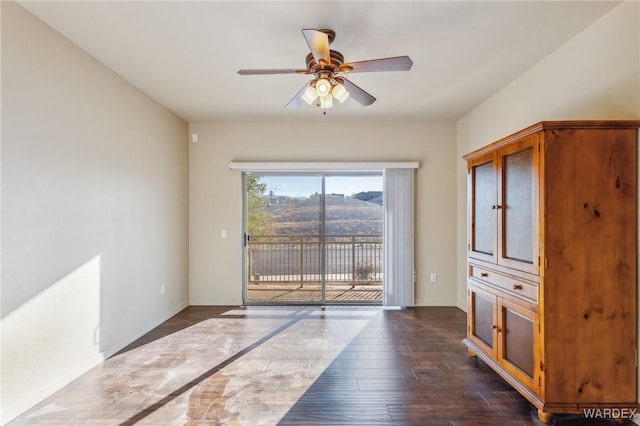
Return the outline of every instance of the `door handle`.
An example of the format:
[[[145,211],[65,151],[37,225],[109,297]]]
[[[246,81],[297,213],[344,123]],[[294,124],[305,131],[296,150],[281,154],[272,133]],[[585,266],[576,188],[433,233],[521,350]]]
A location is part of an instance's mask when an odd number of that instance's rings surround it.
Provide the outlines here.
[[[247,232],[243,233],[243,245],[246,247],[248,244],[250,240],[250,236]]]

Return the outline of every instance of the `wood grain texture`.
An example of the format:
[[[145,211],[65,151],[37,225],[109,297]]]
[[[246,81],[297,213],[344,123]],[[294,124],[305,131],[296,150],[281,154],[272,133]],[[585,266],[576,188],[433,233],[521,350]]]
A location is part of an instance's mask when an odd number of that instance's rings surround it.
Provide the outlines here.
[[[538,123],[465,156],[471,166],[481,159],[497,155],[497,198],[502,210],[498,214],[498,260],[469,258],[469,291],[482,291],[485,298],[494,297],[496,302],[498,338],[498,353],[470,334],[477,324],[470,296],[467,345],[541,411],[541,420],[550,421],[553,413],[580,413],[586,408],[638,408],[636,387],[637,379],[637,141],[639,121],[562,121]],[[529,238],[505,235],[509,230],[504,212],[505,194],[518,199],[518,188],[508,188],[508,181],[500,170],[505,164],[504,157],[533,146],[534,192],[532,227],[521,225],[520,230],[532,233]],[[506,243],[533,240],[534,263],[528,265],[508,259]],[[510,339],[501,331],[510,328],[520,337]],[[537,288],[537,298],[530,293],[525,297],[525,289],[529,292]],[[468,188],[473,188],[473,174]],[[533,369],[528,368],[533,358]],[[517,179],[510,184],[518,186]]]
[[[557,283],[545,287],[545,314],[549,324],[563,324],[563,327],[547,327],[546,336],[548,399],[558,402],[596,403],[608,401],[631,402],[636,401],[635,369],[636,327],[636,219],[637,191],[635,130],[621,129],[559,129],[545,131],[546,151],[546,243],[548,263],[545,279],[547,283]]]
[[[559,129],[587,129],[596,128],[629,129],[633,130],[640,127],[640,120],[569,120],[567,121],[541,121],[492,143],[471,152],[463,156],[463,160],[470,161],[479,156],[489,153],[530,135],[536,133],[546,130]]]

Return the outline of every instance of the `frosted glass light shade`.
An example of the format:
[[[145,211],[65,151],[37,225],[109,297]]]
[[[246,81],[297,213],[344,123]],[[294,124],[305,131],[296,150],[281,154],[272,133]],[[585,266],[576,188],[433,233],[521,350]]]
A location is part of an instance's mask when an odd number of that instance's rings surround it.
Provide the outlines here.
[[[311,86],[308,86],[301,97],[307,104],[311,105],[315,100],[318,96],[317,97],[316,89]]]
[[[320,107],[324,109],[328,109],[332,107],[333,105],[333,96],[329,93],[328,95],[319,98],[320,100]]]
[[[332,93],[333,97],[339,101],[341,103],[342,103],[349,97],[349,93],[343,85],[339,83],[337,83],[333,88]]]
[[[322,78],[317,80],[315,87],[316,92],[319,97],[323,97],[329,95],[331,91],[331,83],[326,79]]]

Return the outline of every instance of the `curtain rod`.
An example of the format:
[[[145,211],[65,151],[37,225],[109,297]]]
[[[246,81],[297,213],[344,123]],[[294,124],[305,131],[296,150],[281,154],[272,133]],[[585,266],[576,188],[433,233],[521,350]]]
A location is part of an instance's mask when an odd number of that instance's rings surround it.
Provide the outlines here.
[[[406,169],[410,168],[415,169],[419,169],[419,162],[230,162],[229,165],[230,170],[265,172],[287,171],[291,172],[328,171],[350,171],[354,172],[361,171],[380,171],[391,168],[398,169]]]

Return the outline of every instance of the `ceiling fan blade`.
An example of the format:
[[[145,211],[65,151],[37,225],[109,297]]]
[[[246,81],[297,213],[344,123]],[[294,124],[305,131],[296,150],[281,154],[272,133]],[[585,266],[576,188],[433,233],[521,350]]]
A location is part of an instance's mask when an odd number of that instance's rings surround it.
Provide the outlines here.
[[[290,109],[299,107],[304,101],[303,102],[302,96],[307,87],[311,84],[311,81],[308,81],[302,88],[289,102],[285,107],[286,109]]]
[[[346,63],[341,66],[341,70],[352,73],[361,72],[373,72],[396,71],[407,71],[411,69],[413,62],[408,56],[400,56],[396,57],[384,58]],[[352,68],[350,72],[348,68]]]
[[[343,77],[339,77],[335,79],[342,83],[353,99],[363,106],[367,106],[373,104],[377,99],[350,81]]]
[[[326,63],[330,63],[329,39],[328,34],[314,29],[302,29],[303,35],[316,62],[319,65],[321,60]]]
[[[309,74],[309,71],[305,69],[245,69],[237,71],[239,75],[261,75],[282,74]]]

